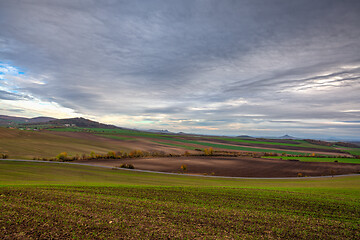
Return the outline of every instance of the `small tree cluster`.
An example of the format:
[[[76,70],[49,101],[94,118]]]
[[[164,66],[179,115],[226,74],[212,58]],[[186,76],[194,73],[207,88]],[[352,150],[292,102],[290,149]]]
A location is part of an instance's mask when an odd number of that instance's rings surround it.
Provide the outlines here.
[[[61,161],[65,161],[68,160],[68,156],[67,152],[63,152],[59,154],[56,156],[57,159]]]
[[[129,153],[121,151],[116,152],[112,151],[110,151],[106,154],[98,154],[92,151],[89,155],[85,154],[73,156],[68,156],[67,152],[63,152],[58,155],[54,158],[50,158],[49,160],[54,161],[68,161],[81,160],[102,159],[116,159],[131,158],[152,157],[179,157],[182,155],[180,154],[166,154],[165,152],[161,151],[154,151],[150,152],[139,150],[134,150]]]
[[[205,148],[204,150],[204,154],[207,155],[213,155],[214,153],[213,148],[211,147],[209,148]]]
[[[8,157],[9,156],[5,153],[1,153],[0,156],[1,159],[7,159]]]
[[[119,168],[136,169],[135,168],[132,164],[130,164],[124,163],[120,165]]]
[[[187,170],[187,166],[188,165],[185,164],[181,165],[181,168],[182,172],[186,172]]]

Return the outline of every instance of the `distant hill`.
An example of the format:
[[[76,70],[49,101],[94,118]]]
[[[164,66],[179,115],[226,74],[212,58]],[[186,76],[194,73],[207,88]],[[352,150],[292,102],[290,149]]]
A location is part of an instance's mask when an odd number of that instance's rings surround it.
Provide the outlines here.
[[[294,137],[286,134],[286,135],[276,138],[279,139],[294,139],[292,140],[300,139],[295,137]]]
[[[39,117],[31,118],[19,117],[3,115],[0,115],[0,126],[8,126],[21,124],[36,123],[44,123],[50,121],[55,120],[55,118],[47,117]]]
[[[254,138],[248,135],[240,135],[236,137],[241,138]]]
[[[80,117],[80,118],[59,119],[49,121],[46,123],[51,125],[58,126],[69,126],[91,128],[101,128],[114,129],[118,129],[121,127],[115,127],[117,126],[105,124],[94,121]]]
[[[0,115],[0,126],[25,126],[25,127],[29,125],[48,125],[56,127],[61,126],[61,127],[66,126],[93,128],[102,128],[113,129],[120,128],[113,125],[110,125],[101,123],[87,119],[83,118],[55,119],[57,118],[46,117],[42,116],[33,118],[17,117],[12,116]]]
[[[32,118],[28,120],[28,123],[43,123],[51,121],[56,120],[56,118],[46,117],[34,117],[36,118]]]
[[[159,133],[173,133],[169,131],[165,129],[165,130],[150,129],[145,131],[148,131],[146,132]]]

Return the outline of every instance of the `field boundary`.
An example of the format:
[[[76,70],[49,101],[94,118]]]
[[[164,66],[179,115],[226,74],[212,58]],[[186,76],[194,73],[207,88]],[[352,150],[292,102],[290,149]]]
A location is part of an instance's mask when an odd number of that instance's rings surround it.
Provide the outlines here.
[[[343,177],[356,176],[360,176],[360,174],[349,174],[335,175],[319,176],[297,177],[262,177],[264,178],[258,177],[242,177],[220,176],[203,175],[197,174],[187,174],[177,173],[165,172],[146,170],[137,169],[117,168],[109,166],[105,166],[90,164],[83,163],[65,162],[48,161],[36,160],[14,159],[0,159],[0,161],[9,161],[26,162],[47,163],[62,164],[79,165],[84,166],[97,167],[111,169],[121,170],[137,172],[151,173],[164,174],[180,176],[201,177],[211,178],[215,178],[238,179],[260,179],[258,180],[265,179],[272,180],[291,179],[295,179],[302,180],[306,179],[323,178]]]

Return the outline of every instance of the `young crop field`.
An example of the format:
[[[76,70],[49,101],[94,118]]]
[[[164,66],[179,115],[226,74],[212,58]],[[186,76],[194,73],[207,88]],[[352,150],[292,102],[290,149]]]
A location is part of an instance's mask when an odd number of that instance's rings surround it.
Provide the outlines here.
[[[341,158],[317,157],[294,157],[276,156],[271,156],[263,158],[273,158],[287,160],[299,160],[305,162],[336,162],[334,161],[341,163],[351,163],[360,164],[360,159],[354,158]]]
[[[302,140],[288,140],[294,143],[286,143],[262,140],[252,140],[236,138],[214,137],[206,137],[211,141],[212,138],[214,141],[219,140],[225,141],[224,143],[212,142],[200,140],[200,136],[183,136],[167,134],[161,134],[138,131],[123,129],[114,129],[92,128],[76,128],[57,128],[49,129],[47,130],[62,132],[87,132],[97,134],[101,134],[101,136],[109,138],[122,140],[131,136],[135,139],[137,138],[145,138],[161,140],[172,141],[174,143],[163,143],[163,145],[171,146],[175,146],[176,142],[191,144],[196,144],[198,148],[210,147],[232,150],[260,152],[285,153],[288,154],[304,155],[305,153],[296,150],[280,149],[268,149],[263,146],[257,146],[257,144],[261,144],[269,148],[276,148],[276,146],[301,147],[305,150],[308,148],[318,149],[320,151],[324,149],[334,149],[336,148],[325,146],[315,145]],[[248,146],[234,146],[233,143],[240,143],[251,144]],[[187,149],[192,146],[181,145],[177,146]]]
[[[6,153],[12,158],[32,159],[34,157],[45,157],[47,158],[54,157],[61,152],[66,152],[70,155],[74,155],[78,154],[87,153],[94,151],[98,153],[106,153],[109,151],[117,150],[118,151],[123,150],[130,151],[117,142],[112,142],[98,141],[91,139],[80,139],[63,136],[58,136],[50,133],[21,130],[14,129],[0,128],[0,153]]]
[[[187,143],[192,144],[196,144],[200,146],[210,147],[223,149],[236,150],[246,151],[261,152],[267,152],[280,153],[293,154],[302,155],[307,153],[305,153],[293,151],[280,150],[266,149],[261,148],[245,147],[231,145],[212,143],[200,141],[191,140],[183,139],[178,139],[164,138],[162,139],[169,140],[179,142]]]
[[[360,207],[360,176],[331,178],[270,180],[210,178],[135,172],[56,163],[39,163],[0,161],[0,204],[3,208],[0,212],[0,239],[57,238],[152,239],[174,238],[181,239],[245,239],[273,238],[280,239],[358,239],[360,235],[359,221]]]
[[[46,129],[50,131],[67,132],[88,132],[95,133],[112,134],[116,134],[130,136],[149,137],[160,137],[162,136],[173,137],[172,135],[158,134],[132,130],[122,129],[115,129],[95,128],[83,128],[73,127],[70,127],[66,128],[52,128]]]
[[[292,140],[300,144],[292,144],[288,143],[247,140],[231,138],[208,137],[206,138],[193,136],[150,133],[132,130],[122,129],[86,128],[70,127],[68,128],[50,128],[45,131],[37,131],[0,128],[0,153],[6,153],[12,158],[32,159],[33,158],[51,158],[56,156],[62,152],[66,152],[71,156],[86,154],[93,152],[103,154],[112,151],[125,151],[129,152],[135,149],[150,151],[161,151],[169,153],[183,153],[188,150],[201,149],[212,147],[216,150],[226,150],[254,152],[263,152],[283,154],[302,155],[308,155],[319,150],[318,154],[327,155],[327,151],[323,152],[321,148],[314,148],[314,145],[298,140]],[[358,148],[339,148],[343,151],[348,151],[356,155]],[[242,142],[253,145],[235,145]],[[296,147],[300,146],[304,147],[304,151]],[[313,147],[306,151],[306,147]],[[333,151],[328,154],[336,154]],[[255,145],[256,141],[260,145]],[[289,148],[282,149],[285,146]],[[269,145],[262,145],[264,143]]]
[[[146,137],[144,138],[163,140],[171,141],[174,143],[169,143],[158,141],[152,141],[160,144],[170,146],[175,146],[190,150],[194,150],[194,147],[189,146],[181,144],[177,144],[176,142],[191,144],[197,144],[198,148],[211,147],[224,149],[245,151],[262,152],[284,153],[289,154],[303,155],[307,153],[293,151],[279,150],[268,149],[249,147],[245,147],[214,143],[193,140],[183,139],[177,136],[157,134],[127,130],[117,129],[110,129],[88,128],[55,128],[51,131],[60,131],[78,132],[89,131],[96,134],[107,138],[123,140],[127,140],[131,139],[136,140],[136,137]],[[129,136],[135,137],[130,139]],[[231,142],[228,143],[231,144]]]
[[[308,143],[306,141],[296,140],[290,140],[294,143],[285,143],[273,141],[259,140],[252,140],[237,138],[226,138],[223,137],[219,138],[215,138],[218,139],[233,142],[249,143],[256,144],[276,145],[285,146],[304,147],[304,148],[311,147],[324,148],[331,149],[331,147],[321,146]]]
[[[185,145],[173,143],[163,142],[158,141],[154,141],[152,142],[158,143],[164,145],[173,146],[180,147],[185,149],[192,150],[196,149],[197,148]]]
[[[341,148],[341,150],[342,150],[349,153],[353,155],[360,155],[360,148]]]

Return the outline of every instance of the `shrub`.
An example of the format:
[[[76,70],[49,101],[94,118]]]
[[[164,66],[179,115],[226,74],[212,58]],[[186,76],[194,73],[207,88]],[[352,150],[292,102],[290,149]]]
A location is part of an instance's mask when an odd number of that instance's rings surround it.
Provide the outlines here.
[[[116,158],[122,158],[123,156],[123,151],[117,151],[115,155]]]
[[[187,165],[185,164],[183,165],[181,165],[181,170],[184,172],[188,171],[187,170]]]
[[[107,153],[107,157],[110,158],[115,159],[116,157],[116,155],[114,151],[110,151]]]
[[[59,160],[64,161],[68,159],[68,156],[66,152],[63,152],[61,153],[55,157]]]
[[[213,148],[211,147],[209,148],[205,148],[204,151],[205,155],[213,155]]]
[[[135,169],[133,165],[131,164],[124,163],[119,166],[120,168]]]
[[[4,153],[2,153],[1,155],[0,153],[0,158],[3,159],[7,159],[8,157],[8,155]]]
[[[97,158],[96,157],[95,151],[94,153],[93,150],[90,154],[90,158],[93,159]]]
[[[134,150],[129,153],[129,157],[143,157],[145,155],[144,152],[143,152],[140,150]]]

